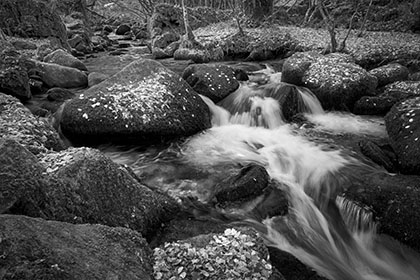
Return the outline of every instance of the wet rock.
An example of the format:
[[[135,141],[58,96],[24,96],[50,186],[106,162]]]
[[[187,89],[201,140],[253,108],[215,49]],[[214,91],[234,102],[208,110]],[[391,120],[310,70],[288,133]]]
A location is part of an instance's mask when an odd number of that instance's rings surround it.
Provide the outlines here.
[[[151,190],[137,181],[125,168],[114,163],[107,157],[97,150],[86,148],[71,148],[59,153],[51,153],[44,156],[40,161],[46,166],[46,172],[50,177],[55,178],[62,182],[59,186],[49,187],[46,191],[48,198],[46,210],[50,219],[76,223],[97,223],[112,226],[119,226],[128,227],[137,231],[147,238],[151,237],[158,228],[172,217],[178,210],[178,204],[168,196]]]
[[[294,54],[285,61],[282,68],[282,82],[290,83],[297,85],[302,85],[303,83],[302,79],[305,73],[308,69],[310,65],[318,59],[323,56],[315,52],[299,52]]]
[[[39,95],[44,94],[46,89],[43,87],[43,83],[38,77],[34,78],[30,77],[29,79],[29,83],[30,89],[32,95]]]
[[[379,96],[364,96],[359,99],[355,104],[353,109],[353,113],[360,115],[385,115],[392,107],[396,102],[395,98],[385,96],[384,94]]]
[[[420,174],[420,147],[419,143],[420,139],[420,97],[409,99],[395,105],[385,117],[385,122],[391,145],[397,156],[398,164],[402,173],[407,174]]]
[[[6,48],[6,49],[0,51],[0,92],[8,94],[18,98],[22,100],[27,100],[31,98],[31,93],[29,83],[29,78],[27,73],[27,69],[23,60],[20,54],[15,50]]]
[[[236,78],[234,69],[228,66],[220,64],[221,65],[213,64],[211,65],[191,65],[185,69],[182,75],[183,79],[198,93],[206,96],[216,103],[221,100],[234,91],[239,87],[239,83]]]
[[[105,74],[96,72],[90,72],[88,76],[88,87],[91,87],[95,85],[100,83],[108,78],[109,78],[109,76]]]
[[[272,278],[273,268],[268,259],[268,252],[263,242],[255,231],[247,228],[230,228],[219,234],[214,234],[202,235],[172,243],[168,243],[164,246],[160,247],[154,249],[154,272],[156,278],[163,277],[168,280],[171,276],[185,278],[195,278],[200,279],[206,277],[210,277],[216,279],[223,279],[227,278],[236,279],[256,278],[260,279],[284,279],[281,274],[277,274]],[[224,252],[230,252],[229,256]]]
[[[48,63],[57,64],[63,66],[70,67],[78,69],[82,71],[87,71],[87,69],[85,65],[78,59],[67,52],[63,50],[59,49],[51,53],[46,56],[45,57],[43,61]]]
[[[263,194],[265,188],[267,188],[269,180],[269,176],[267,172],[264,167],[257,165],[249,165],[249,166],[242,168],[239,173],[227,178],[215,186],[214,196],[218,203],[225,204],[229,202],[233,202],[249,200],[257,197]]]
[[[54,150],[58,151],[64,149],[65,147],[54,128],[45,120],[36,117],[15,98],[4,94],[0,94],[0,135],[3,137],[11,137],[30,151],[35,154],[36,154],[50,150]]]
[[[41,62],[36,62],[36,71],[38,71],[39,75],[42,80],[47,86],[51,88],[53,87],[68,88],[87,87],[88,83],[87,75],[83,72],[75,68],[63,66],[56,64]]]
[[[66,89],[62,88],[52,88],[47,91],[47,99],[50,101],[64,101],[72,98],[76,95],[74,93]]]
[[[369,208],[374,214],[375,219],[379,224],[378,232],[386,234],[415,249],[420,251],[420,211],[418,202],[420,198],[420,176],[412,176],[395,174],[391,175],[378,173],[373,174],[362,176],[360,180],[354,181],[352,186],[345,192],[345,197],[360,204]]]
[[[127,24],[122,24],[118,26],[115,32],[116,35],[122,35],[126,34],[126,33],[131,31],[131,27]]]
[[[60,17],[52,8],[49,1],[37,0],[5,0],[0,2],[0,18],[3,18],[0,22],[0,28],[10,36],[14,35],[22,37],[47,38],[51,37],[56,38],[62,47],[69,49],[67,41],[67,36],[66,29]]]
[[[122,143],[154,143],[175,138],[188,136],[210,127],[210,116],[208,107],[183,79],[154,60],[141,59],[131,63],[118,73],[101,83],[89,89],[83,94],[67,103],[64,108],[60,123],[62,131],[70,140],[80,144],[117,142]]]
[[[331,109],[352,111],[355,104],[362,96],[366,96],[373,95],[377,86],[377,81],[376,77],[370,74],[365,70],[356,64],[335,62],[328,60],[322,60],[310,65],[303,77],[303,81],[306,87],[313,91],[321,103],[324,109]]]
[[[47,280],[66,279],[79,279],[83,280],[92,279],[142,279],[149,280],[153,279],[152,253],[146,242],[139,233],[123,228],[112,228],[100,225],[77,225],[13,215],[0,215],[0,233],[2,240],[0,250],[4,256],[1,261],[3,279],[19,279],[24,280],[43,279]]]
[[[396,170],[395,166],[394,165],[395,159],[390,156],[375,143],[369,140],[363,140],[359,142],[359,146],[362,153],[367,157],[377,164],[383,167],[388,171],[391,172],[395,172]]]
[[[378,87],[381,87],[394,82],[399,81],[407,80],[408,78],[409,72],[408,68],[397,63],[392,63],[370,70],[369,73],[375,76],[378,80]]]
[[[174,53],[174,59],[177,60],[191,60],[195,62],[196,63],[208,63],[210,60],[210,55],[208,51],[206,50],[196,49],[182,48],[178,48]]]
[[[42,175],[44,169],[35,156],[20,144],[11,138],[3,138],[4,134],[0,139],[0,170],[3,170],[0,173],[0,214],[7,213],[13,213],[14,209],[23,207],[22,212],[29,213],[36,216],[40,216],[41,210],[38,202],[46,200],[42,191],[43,182]]]
[[[113,30],[114,30],[112,26],[108,25],[104,25],[103,27],[103,31],[105,31],[109,33],[113,32]]]

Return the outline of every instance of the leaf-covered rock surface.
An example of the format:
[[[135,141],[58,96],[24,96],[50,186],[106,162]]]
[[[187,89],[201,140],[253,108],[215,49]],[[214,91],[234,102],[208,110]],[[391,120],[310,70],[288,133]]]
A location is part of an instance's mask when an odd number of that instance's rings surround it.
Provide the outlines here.
[[[33,153],[36,154],[50,150],[54,150],[58,151],[64,149],[65,145],[61,141],[57,132],[46,120],[36,117],[17,99],[11,96],[0,93],[0,136],[12,138],[24,146]]]
[[[228,228],[221,234],[211,234],[198,236],[190,239],[169,243],[154,249],[154,275],[156,280],[165,279],[253,279],[270,279],[273,272],[272,266],[268,260],[268,252],[262,242],[254,232],[249,230],[238,230],[234,228]]]
[[[395,151],[397,155],[398,164],[402,173],[407,174],[413,174],[417,175],[420,174],[420,143],[419,145],[420,137],[420,97],[410,99],[406,100],[393,106],[390,112],[386,115],[385,120],[386,126],[390,140],[391,145]]]
[[[381,87],[394,82],[407,80],[408,78],[409,72],[408,68],[397,63],[391,63],[393,64],[389,64],[370,70],[369,73],[375,76],[378,80],[378,87]]]
[[[138,232],[123,228],[115,228],[99,225],[75,225],[61,222],[38,219],[15,215],[0,215],[0,256],[0,274],[4,280],[70,280],[78,279],[85,280],[119,279],[136,280],[153,280],[152,253],[145,240]]]
[[[128,144],[133,143],[139,144],[155,142],[181,137],[189,136],[210,127],[210,116],[208,107],[187,83],[176,74],[155,61],[146,59],[140,59],[128,65],[118,73],[105,81],[89,89],[78,97],[68,102],[64,107],[60,123],[63,133],[72,141],[79,144],[116,142]]]

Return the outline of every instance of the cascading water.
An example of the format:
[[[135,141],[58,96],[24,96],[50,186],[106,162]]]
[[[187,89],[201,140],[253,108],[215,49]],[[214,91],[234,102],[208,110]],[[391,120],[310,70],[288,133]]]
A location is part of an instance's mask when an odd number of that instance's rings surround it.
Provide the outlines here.
[[[172,146],[161,153],[153,149],[139,153],[128,152],[129,156],[122,162],[128,164],[150,185],[172,191],[172,195],[194,195],[203,201],[207,199],[216,182],[241,165],[256,163],[265,167],[271,178],[277,182],[277,186],[288,195],[290,212],[285,216],[259,220],[249,216],[247,222],[262,232],[268,245],[290,253],[325,277],[335,280],[420,280],[420,259],[418,254],[401,245],[396,240],[376,234],[376,226],[369,212],[338,196],[347,180],[351,180],[352,168],[369,168],[351,157],[344,150],[335,149],[311,142],[303,136],[291,125],[285,124],[280,104],[286,84],[276,83],[261,85],[245,83],[235,92],[216,105],[208,97],[201,96],[212,112],[213,127],[204,133],[194,136],[178,146]],[[369,121],[350,115],[342,115],[325,113],[313,94],[307,89],[286,85],[299,93],[299,109],[307,118],[321,129],[341,133],[363,133],[379,136],[386,136],[382,123]],[[121,151],[117,156],[109,148],[106,152],[117,161],[121,161]],[[349,123],[355,124],[350,126],[343,125]],[[242,210],[240,217],[245,217]]]

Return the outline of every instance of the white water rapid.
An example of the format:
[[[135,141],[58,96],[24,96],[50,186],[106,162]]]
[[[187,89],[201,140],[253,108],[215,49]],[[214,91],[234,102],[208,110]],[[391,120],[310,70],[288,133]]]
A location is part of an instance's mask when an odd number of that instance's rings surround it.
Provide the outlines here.
[[[183,193],[193,194],[204,200],[216,182],[226,175],[226,170],[251,163],[255,163],[265,167],[271,179],[277,181],[276,185],[286,193],[289,201],[289,212],[286,216],[269,218],[261,221],[249,218],[248,222],[263,234],[268,245],[290,253],[328,279],[337,280],[420,280],[420,261],[418,254],[403,246],[393,239],[376,233],[376,225],[370,213],[338,195],[347,180],[351,180],[352,168],[374,168],[363,165],[343,151],[311,142],[300,133],[298,128],[285,122],[282,111],[281,103],[283,91],[292,89],[299,93],[299,110],[318,129],[334,133],[353,133],[371,135],[381,137],[386,135],[383,123],[378,120],[373,121],[347,114],[325,113],[317,100],[309,90],[276,82],[264,85],[245,83],[236,91],[216,105],[208,98],[202,97],[211,110],[213,127],[205,132],[192,137],[178,146],[167,149],[163,152],[151,150],[141,152],[142,156],[133,156],[133,151],[129,151],[131,157],[126,157],[122,163],[128,164],[151,185],[162,186],[166,190],[178,189],[178,194]],[[108,150],[108,155],[118,157]]]

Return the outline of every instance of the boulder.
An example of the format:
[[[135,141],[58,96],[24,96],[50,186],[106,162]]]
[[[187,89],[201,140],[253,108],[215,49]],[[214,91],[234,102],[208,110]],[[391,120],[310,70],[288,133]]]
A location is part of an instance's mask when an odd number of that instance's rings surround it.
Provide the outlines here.
[[[78,69],[82,71],[87,71],[87,69],[85,65],[78,59],[67,52],[61,49],[59,49],[44,57],[44,62],[61,65],[62,66],[64,66]]]
[[[123,279],[131,280],[140,279],[153,280],[152,252],[144,238],[137,232],[123,228],[115,228],[99,225],[76,225],[60,222],[32,218],[14,215],[0,215],[0,234],[2,238],[0,251],[2,255],[0,271],[3,279],[38,280],[54,280],[59,279],[63,280],[78,279],[82,280]]]
[[[67,103],[64,107],[60,122],[62,132],[72,141],[79,144],[94,143],[148,143],[180,137],[186,137],[210,127],[210,115],[208,107],[183,79],[154,60],[141,59],[131,63],[119,72],[101,83],[89,89],[83,94]]]
[[[71,148],[61,152],[46,154],[41,160],[45,167],[48,175],[59,180],[60,185],[49,185],[45,190],[47,197],[46,205],[47,217],[51,219],[75,223],[97,223],[112,226],[121,226],[130,228],[139,232],[147,238],[151,237],[160,226],[170,219],[178,210],[178,205],[175,200],[164,194],[158,193],[139,183],[129,170],[113,162],[98,150],[87,148]]]
[[[387,171],[392,172],[396,172],[395,161],[395,156],[392,156],[384,150],[376,143],[370,140],[363,140],[359,142],[359,146],[362,153],[368,158],[372,160],[372,161],[380,166],[384,167]]]
[[[173,56],[175,60],[191,60],[195,62],[196,63],[208,63],[210,60],[210,55],[208,51],[207,50],[197,49],[182,48],[180,47],[175,51]]]
[[[41,79],[48,87],[53,88],[53,87],[68,88],[87,87],[88,83],[87,75],[83,72],[75,68],[60,65],[56,64],[41,62],[36,62],[36,69],[38,72]]]
[[[88,76],[88,87],[91,87],[100,83],[108,78],[110,76],[102,73],[94,72],[90,72]]]
[[[397,156],[398,164],[402,173],[407,174],[420,174],[420,115],[420,97],[410,99],[406,100],[393,106],[389,113],[385,117],[385,122],[391,145]]]
[[[399,81],[386,85],[383,93],[376,96],[364,96],[356,102],[354,109],[354,113],[358,114],[367,115],[384,115],[389,112],[393,105],[399,102],[415,96],[420,96],[420,81]]]
[[[116,35],[125,35],[126,33],[131,31],[131,27],[127,24],[122,24],[118,26],[115,32]]]
[[[177,41],[181,38],[180,37],[177,33],[171,32],[165,32],[165,33],[161,35],[157,35],[152,41],[152,51],[154,47],[155,48],[159,48],[164,49],[172,43]]]
[[[12,49],[7,48],[0,51],[0,92],[8,94],[18,98],[22,100],[26,100],[30,99],[32,95],[30,90],[28,73],[21,56],[20,57],[19,53]]]
[[[396,174],[391,175],[382,173],[373,173],[369,175],[361,176],[359,180],[354,180],[352,186],[345,191],[345,198],[355,202],[363,208],[366,206],[373,213],[375,220],[379,223],[378,232],[386,234],[402,242],[416,250],[420,250],[420,211],[418,202],[420,198],[420,177]]]
[[[8,35],[13,36],[41,38],[53,38],[57,39],[62,47],[69,49],[67,41],[67,36],[66,29],[59,15],[54,10],[50,2],[46,0],[2,0],[0,3],[0,19],[1,17],[0,26]]]
[[[50,88],[46,93],[47,95],[47,99],[50,101],[58,101],[62,102],[69,99],[73,98],[75,95],[74,93],[69,90],[62,88]]]
[[[211,234],[198,236],[188,239],[170,243],[167,243],[163,246],[154,249],[154,274],[156,279],[169,279],[172,277],[175,279],[239,279],[284,279],[281,274],[276,274],[276,277],[272,277],[273,273],[273,268],[268,259],[269,257],[267,249],[254,230],[243,228],[237,229],[233,228],[229,228],[220,234]]]
[[[239,87],[239,83],[236,78],[234,69],[228,66],[220,64],[216,64],[208,65],[204,64],[202,65],[191,65],[185,69],[182,75],[183,79],[198,93],[202,95],[206,96],[216,103],[218,102],[233,92]]]
[[[37,154],[51,150],[59,151],[65,148],[65,146],[60,139],[58,134],[54,128],[49,124],[47,120],[35,117],[19,100],[13,97],[0,93],[0,135],[3,137],[11,137],[30,151],[35,154]]]
[[[397,63],[391,63],[393,64],[389,64],[370,70],[369,73],[373,75],[377,78],[378,82],[378,87],[381,87],[386,85],[398,81],[403,81],[408,79],[409,72],[408,68]]]
[[[19,212],[19,211],[37,216],[41,216],[41,210],[38,202],[46,200],[42,191],[43,182],[42,175],[44,169],[35,156],[20,144],[11,138],[0,138],[0,171],[0,196],[0,214],[7,213]]]
[[[324,109],[330,110],[331,109],[352,111],[355,103],[363,96],[373,95],[377,86],[377,81],[376,77],[370,74],[358,65],[349,63],[343,63],[326,60],[322,60],[311,64],[305,73],[302,80],[303,80],[305,87],[309,88],[317,97],[321,103]]]
[[[13,38],[12,36],[11,44],[18,50],[33,50],[37,49],[37,45],[33,42],[27,39],[24,39],[15,37]]]

